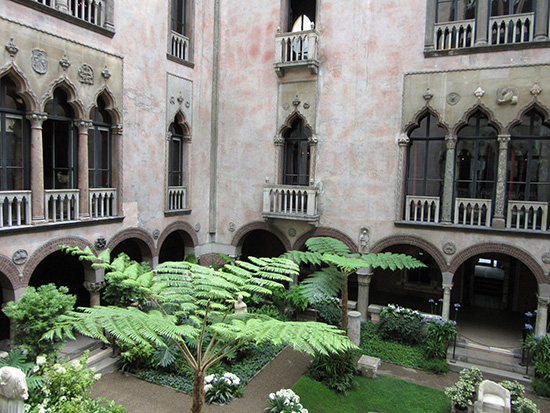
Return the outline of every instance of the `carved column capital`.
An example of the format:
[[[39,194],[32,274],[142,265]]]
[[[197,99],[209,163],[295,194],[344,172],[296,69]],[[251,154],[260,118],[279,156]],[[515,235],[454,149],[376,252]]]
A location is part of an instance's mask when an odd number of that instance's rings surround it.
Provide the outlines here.
[[[400,147],[405,147],[409,145],[410,139],[407,135],[406,133],[401,133],[399,137],[397,142]]]
[[[96,293],[102,290],[105,286],[105,281],[94,282],[86,281],[82,284],[86,290],[91,293]]]
[[[543,307],[548,307],[550,304],[550,297],[543,297],[537,296],[538,304]]]
[[[87,133],[88,129],[91,128],[92,124],[92,121],[84,119],[77,119],[74,121],[74,125],[78,128],[80,134]]]
[[[123,133],[123,126],[122,124],[118,124],[116,125],[112,125],[111,130],[114,135],[122,135]]]
[[[499,150],[502,150],[507,149],[508,144],[511,139],[511,136],[509,135],[499,135],[497,138],[497,140],[499,144]]]
[[[274,144],[277,146],[283,146],[285,142],[285,141],[284,137],[280,136],[281,135],[276,135],[274,138]]]
[[[47,120],[48,117],[46,113],[42,112],[32,112],[26,116],[27,118],[31,123],[31,128],[34,129],[41,129],[42,127],[43,122]]]
[[[185,143],[191,143],[192,140],[191,135],[183,135],[182,141]]]
[[[457,136],[455,135],[446,135],[445,138],[446,148],[449,149],[455,149],[456,147],[457,140]]]
[[[316,145],[318,143],[318,139],[316,135],[312,135],[312,136],[308,138],[308,143],[311,145]]]

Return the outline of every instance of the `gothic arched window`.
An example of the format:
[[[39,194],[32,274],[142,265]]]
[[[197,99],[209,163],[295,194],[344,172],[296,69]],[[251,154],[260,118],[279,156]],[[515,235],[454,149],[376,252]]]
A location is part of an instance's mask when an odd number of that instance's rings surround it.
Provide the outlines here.
[[[283,180],[283,184],[288,185],[301,185],[305,186],[309,185],[310,177],[309,173],[310,167],[310,154],[309,139],[311,136],[311,131],[305,127],[304,122],[301,118],[296,118],[291,125],[283,134],[285,141],[284,147]]]
[[[112,188],[112,150],[111,117],[105,108],[106,104],[103,98],[99,97],[97,101],[97,105],[93,111],[92,127],[88,130],[88,159],[89,181],[89,187],[94,188]]]

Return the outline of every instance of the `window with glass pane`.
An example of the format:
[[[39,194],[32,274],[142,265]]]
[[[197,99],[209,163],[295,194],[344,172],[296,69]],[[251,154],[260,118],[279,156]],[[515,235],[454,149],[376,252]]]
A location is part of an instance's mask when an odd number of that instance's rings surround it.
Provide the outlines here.
[[[0,190],[4,191],[29,189],[30,185],[29,176],[29,150],[30,144],[29,139],[30,135],[27,122],[24,117],[25,107],[22,98],[17,96],[15,84],[6,76],[0,78]]]
[[[473,19],[475,18],[476,0],[437,0],[436,17],[436,22],[449,22],[453,21]]]
[[[460,198],[493,199],[495,187],[498,157],[497,130],[490,125],[487,116],[481,112],[477,112],[468,119],[468,124],[459,130],[457,137],[455,181],[456,196]]]
[[[47,103],[45,109],[48,115],[48,119],[43,123],[43,146],[44,180],[45,189],[77,189],[77,167],[78,135],[74,125],[74,116],[73,111],[68,103],[66,93],[60,89],[56,89],[52,100]]]
[[[546,202],[550,201],[550,126],[544,119],[543,115],[535,110],[531,110],[522,119],[521,124],[511,129],[511,140],[508,152],[508,199],[516,200]]]
[[[172,29],[173,31],[185,36],[187,35],[186,31],[187,9],[187,0],[172,0]]]
[[[407,175],[406,186],[407,184],[407,195],[428,196],[441,196],[443,186],[445,163],[445,129],[437,125],[437,118],[431,114],[428,114],[421,119],[418,127],[414,129],[409,133],[410,143],[408,152]]]
[[[98,105],[94,110],[92,127],[88,132],[88,157],[89,179],[89,187],[94,188],[112,188],[112,179],[111,175],[112,167],[111,118],[105,108],[105,103],[101,96],[98,100]]]
[[[285,131],[283,135],[285,139],[283,184],[288,185],[309,185],[310,150],[308,138],[311,136],[311,132],[304,126],[302,119],[299,118],[294,120],[291,127]]]
[[[183,180],[183,171],[182,167],[183,151],[183,130],[181,126],[173,122],[170,127],[171,136],[169,146],[169,161],[168,186],[182,186]]]
[[[496,16],[508,15],[526,13],[533,12],[533,0],[491,0],[491,16],[495,17]]]

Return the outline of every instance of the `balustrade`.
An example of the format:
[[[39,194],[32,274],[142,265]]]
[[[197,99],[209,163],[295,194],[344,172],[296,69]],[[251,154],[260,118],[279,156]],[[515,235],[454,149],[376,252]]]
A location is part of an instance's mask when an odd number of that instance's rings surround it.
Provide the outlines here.
[[[475,20],[466,20],[434,24],[434,32],[435,50],[446,50],[451,49],[471,47],[474,45],[475,25]]]
[[[318,190],[312,187],[279,185],[264,185],[264,192],[263,215],[267,217],[305,218],[307,221],[317,217],[317,202]]]
[[[189,61],[189,38],[186,37],[174,31],[171,31],[170,49],[169,54],[179,59]]]
[[[57,10],[67,10],[70,15],[77,18],[98,26],[103,26],[105,22],[105,18],[106,4],[105,0],[65,0],[61,2],[54,0],[32,0],[39,3]],[[61,7],[59,3],[63,3]]]
[[[49,222],[59,222],[74,221],[79,219],[79,190],[67,189],[65,190],[45,190],[45,219]]]
[[[31,212],[32,198],[31,191],[2,191],[0,194],[0,228],[22,226],[31,224]]]
[[[506,227],[514,229],[541,230],[547,230],[548,204],[544,202],[518,201],[513,201],[509,200],[508,205]]]
[[[439,221],[440,197],[422,196],[406,196],[406,220],[409,221],[438,223]]]
[[[276,36],[275,69],[279,77],[284,75],[284,70],[293,67],[306,66],[309,70],[311,74],[317,74],[319,63],[319,33],[314,29],[311,30],[287,33],[278,33]]]
[[[187,208],[187,192],[186,187],[182,186],[172,186],[168,188],[167,211],[176,211],[183,210]]]
[[[527,42],[533,41],[534,23],[534,13],[523,13],[525,14],[507,15],[505,16],[491,17],[489,22],[490,44],[507,44]]]
[[[100,189],[90,189],[89,192],[90,203],[89,208],[91,218],[100,218],[117,216],[117,190],[113,188],[104,188]]]
[[[457,224],[466,225],[485,226],[489,227],[491,223],[491,212],[492,204],[491,200],[483,199],[456,198],[455,203],[454,223]]]

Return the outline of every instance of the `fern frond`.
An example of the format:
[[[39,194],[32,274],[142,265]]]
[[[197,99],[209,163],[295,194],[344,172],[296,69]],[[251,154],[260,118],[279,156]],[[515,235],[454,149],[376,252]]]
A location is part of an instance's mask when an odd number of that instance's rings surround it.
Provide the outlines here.
[[[328,267],[313,273],[306,278],[302,283],[297,286],[298,292],[311,304],[315,304],[321,301],[326,301],[326,300],[339,295],[344,282],[347,281],[345,275],[339,271],[334,267]]]
[[[285,253],[280,256],[280,258],[288,259],[298,264],[305,264],[322,265],[322,254],[318,252],[306,251],[297,251],[293,250]]]
[[[349,248],[346,244],[339,240],[331,237],[313,237],[306,240],[306,245],[309,250],[313,252],[317,252],[323,254],[329,254],[346,255],[351,252]]]
[[[425,267],[426,265],[417,259],[407,255],[403,254],[398,254],[388,252],[384,253],[373,253],[364,255],[360,258],[365,261],[366,261],[367,265],[370,265],[374,268],[381,267],[379,268],[386,269],[388,268],[392,270],[407,268],[416,268]]]

